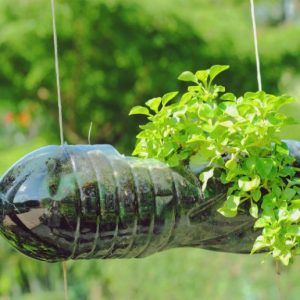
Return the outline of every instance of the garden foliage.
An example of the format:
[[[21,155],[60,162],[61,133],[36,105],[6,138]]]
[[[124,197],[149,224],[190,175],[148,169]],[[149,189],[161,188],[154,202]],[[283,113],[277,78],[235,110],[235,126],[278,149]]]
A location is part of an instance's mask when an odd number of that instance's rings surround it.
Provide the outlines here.
[[[294,122],[279,111],[281,107],[293,101],[290,96],[275,96],[262,91],[256,92],[248,92],[238,98],[232,93],[225,93],[225,88],[214,83],[215,76],[226,70],[228,66],[215,65],[208,70],[202,70],[194,73],[187,71],[178,76],[180,80],[192,83],[184,94],[179,97],[177,92],[172,92],[147,101],[145,106],[135,106],[129,114],[139,114],[146,115],[149,122],[141,126],[141,131],[137,136],[138,141],[133,154],[145,158],[152,157],[163,161],[174,167],[180,166],[192,169],[196,166],[206,165],[206,170],[200,173],[200,179],[203,183],[202,187],[205,191],[209,179],[213,177],[217,169],[221,169],[220,181],[228,187],[227,198],[223,205],[218,211],[226,217],[235,217],[239,210],[248,210],[250,215],[257,220],[254,227],[263,230],[253,245],[252,253],[261,250],[266,250],[287,266],[293,255],[299,254],[300,244],[300,181],[296,174],[299,169],[292,165],[295,160],[289,153],[287,145],[279,139],[278,134],[283,126]]]

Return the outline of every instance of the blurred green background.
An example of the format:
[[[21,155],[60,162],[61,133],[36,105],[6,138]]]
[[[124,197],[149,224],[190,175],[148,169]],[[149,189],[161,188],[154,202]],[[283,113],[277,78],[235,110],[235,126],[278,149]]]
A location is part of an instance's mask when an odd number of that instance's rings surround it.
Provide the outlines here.
[[[127,116],[131,106],[143,104],[147,99],[184,87],[175,79],[182,71],[203,69],[215,64],[229,64],[232,68],[219,79],[232,92],[240,94],[257,88],[254,52],[248,1],[228,0],[105,0],[70,1],[57,0],[57,21],[60,55],[64,128],[67,142],[73,144],[87,142],[89,126],[93,121],[92,143],[108,143],[114,145],[121,153],[130,154],[134,146],[138,123],[144,122],[143,118]],[[299,299],[300,292],[299,277],[300,260],[296,262],[279,277],[275,273],[275,267],[269,258],[261,265],[264,256],[245,256],[210,252],[197,249],[181,249],[164,252],[143,260],[111,261],[85,261],[69,263],[69,287],[70,299],[94,300],[99,299],[181,299]],[[18,158],[40,146],[59,143],[59,137],[53,54],[50,0],[0,0],[0,175]],[[300,112],[300,0],[257,0],[256,4],[264,90],[271,93],[287,93],[295,97],[296,101],[285,110],[297,119]],[[29,259],[12,249],[1,237],[0,246],[0,300],[21,299],[63,299],[62,269],[60,264],[46,264]],[[282,137],[300,139],[300,126],[292,126],[282,133]]]

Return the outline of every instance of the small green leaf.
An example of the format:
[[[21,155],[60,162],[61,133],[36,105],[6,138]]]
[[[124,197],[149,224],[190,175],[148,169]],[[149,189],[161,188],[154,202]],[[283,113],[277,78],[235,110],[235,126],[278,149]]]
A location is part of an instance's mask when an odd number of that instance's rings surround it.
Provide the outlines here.
[[[273,160],[270,158],[257,158],[256,161],[256,168],[258,172],[259,175],[263,178],[267,178],[271,172],[273,165]]]
[[[251,156],[250,157],[245,159],[245,165],[248,171],[250,171],[250,173],[252,173],[256,167],[256,163],[257,157]]]
[[[270,214],[274,211],[274,206],[276,202],[277,199],[274,193],[269,193],[263,196],[263,200],[261,206],[263,209],[265,213]]]
[[[254,201],[257,202],[260,200],[262,195],[260,189],[257,189],[253,191],[252,196]]]
[[[238,164],[237,165],[237,161],[235,157],[233,157],[233,158],[229,160],[225,163],[225,167],[228,169],[231,169],[232,170],[236,168]]]
[[[287,209],[285,207],[281,207],[280,209],[279,207],[278,214],[278,219],[279,221],[283,221],[287,220],[289,216],[288,213]]]
[[[229,121],[226,121],[219,123],[221,126],[228,127],[233,127],[234,123],[232,121],[228,120]]]
[[[210,104],[204,103],[206,104],[202,104],[198,111],[198,113],[199,117],[203,117],[202,116],[206,118],[208,120],[206,121],[211,121],[210,119],[214,117],[215,113],[214,106],[213,108]]]
[[[251,255],[252,254],[256,252],[265,248],[269,247],[269,244],[261,234],[260,236],[258,236],[255,242],[251,251]]]
[[[200,92],[201,90],[201,86],[199,85],[193,85],[195,86],[190,86],[188,87],[188,91],[194,93],[196,92]]]
[[[181,73],[178,78],[178,79],[182,81],[186,81],[191,82],[198,83],[198,80],[196,75],[189,71],[184,71],[186,72]]]
[[[158,112],[158,108],[161,103],[162,99],[161,97],[156,97],[158,98],[155,98],[148,100],[145,104],[151,109],[155,112],[157,113]]]
[[[148,108],[140,106],[136,106],[134,107],[130,110],[129,115],[138,115],[136,114],[146,115],[150,116],[151,115],[148,109]]]
[[[210,68],[210,82],[212,82],[215,78],[217,76],[221,73],[230,68],[229,67],[228,65],[215,65]]]
[[[284,264],[282,265],[288,266],[289,262],[291,258],[291,252],[288,252],[284,254],[279,256],[280,261]]]
[[[247,92],[244,94],[244,98],[247,99],[251,100],[256,99],[263,99],[265,94],[265,92],[261,91],[257,91],[259,92]]]
[[[200,175],[200,179],[203,183],[202,187],[202,191],[206,191],[204,190],[206,189],[208,180],[213,177],[214,173],[214,169],[213,168],[205,172],[202,172]]]
[[[285,189],[282,194],[282,199],[288,202],[293,199],[296,194],[296,193],[295,189],[289,188],[287,189]]]
[[[258,207],[254,202],[253,204],[252,202],[251,207],[249,211],[250,215],[255,218],[258,218]]]
[[[294,176],[295,172],[294,168],[291,166],[286,166],[280,170],[279,175],[283,177],[292,176]]]
[[[223,208],[219,208],[217,211],[225,217],[231,218],[236,217],[237,213],[237,211],[232,210],[226,207],[221,207]]]
[[[226,91],[224,90],[226,90],[224,86],[220,85],[216,86],[215,85],[214,89],[216,93],[222,93]]]
[[[187,145],[189,143],[201,142],[206,141],[206,137],[202,135],[192,135],[191,138],[186,141]]]
[[[223,208],[222,206],[218,211],[220,213],[226,217],[235,217],[237,214],[237,210],[240,203],[240,198],[241,197],[232,195],[226,198],[228,199],[224,202]]]
[[[210,72],[208,71],[210,70],[200,70],[202,71],[197,71],[196,74],[197,78],[204,84],[205,87],[207,84],[207,80]]]
[[[253,176],[255,177],[251,180],[248,179],[248,177],[243,177],[238,180],[238,185],[241,190],[247,192],[256,189],[260,184],[260,180],[259,176]]]
[[[177,96],[178,92],[176,90],[175,92],[171,92],[166,94],[162,97],[162,102],[163,106],[167,105],[167,103]]]
[[[181,96],[180,104],[185,104],[190,101],[193,97],[193,93],[192,92],[188,92],[184,94],[183,94],[182,98]]]
[[[232,93],[225,93],[225,94],[221,96],[222,101],[223,100],[230,101],[236,101],[236,96]]]
[[[174,167],[179,165],[180,159],[180,155],[179,155],[176,153],[175,153],[167,160],[169,161],[167,161],[170,166],[170,167]]]
[[[263,228],[269,225],[270,224],[268,220],[267,219],[262,217],[263,218],[259,218],[256,222],[255,221],[254,228]]]

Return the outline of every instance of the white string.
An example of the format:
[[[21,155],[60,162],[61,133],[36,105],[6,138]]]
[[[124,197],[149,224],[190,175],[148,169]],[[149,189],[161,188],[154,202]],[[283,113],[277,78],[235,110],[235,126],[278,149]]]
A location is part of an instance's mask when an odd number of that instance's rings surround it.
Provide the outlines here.
[[[57,33],[56,25],[55,10],[55,0],[51,0],[52,16],[53,33],[54,51],[56,80],[57,88],[57,95],[58,105],[59,119],[60,135],[61,145],[65,144],[64,143],[63,125],[62,114],[61,90],[60,85],[59,64],[58,52]],[[64,261],[62,265],[63,267],[64,289],[64,300],[68,300],[68,288],[67,269],[67,265]]]
[[[256,22],[255,13],[255,9],[254,0],[250,0],[251,12],[253,29],[254,41],[255,50],[256,60],[257,73],[258,89],[260,91],[262,91],[262,84],[261,75],[260,62],[258,45],[257,32]]]
[[[62,116],[62,112],[61,93],[60,82],[59,65],[57,36],[56,24],[55,11],[55,0],[51,0],[52,11],[52,15],[53,35],[54,46],[55,64],[55,71],[56,75],[57,93],[58,107],[59,117],[60,137],[61,142],[62,146],[64,143],[63,124]]]

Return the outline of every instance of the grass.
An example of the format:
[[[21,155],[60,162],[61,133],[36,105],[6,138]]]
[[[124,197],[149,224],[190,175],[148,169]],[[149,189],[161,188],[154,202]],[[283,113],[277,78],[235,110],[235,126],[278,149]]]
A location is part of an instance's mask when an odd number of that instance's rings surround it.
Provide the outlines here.
[[[119,261],[113,261],[99,262],[103,268],[104,275],[111,279],[109,288],[111,296],[103,299],[159,299],[163,300],[188,299],[263,299],[274,299],[278,298],[277,284],[275,276],[275,271],[270,261],[262,265],[261,262],[262,256],[254,257],[231,254],[216,253],[195,249],[177,249],[168,251],[140,261],[127,261],[123,263]],[[297,285],[292,288],[288,283],[295,275],[295,281],[298,276],[290,270],[281,277],[282,293],[289,295],[283,299],[297,299],[300,291]],[[297,267],[293,266],[296,272]]]
[[[300,266],[299,260],[293,266],[283,270],[282,275],[276,275],[274,264],[269,259],[262,264],[263,255],[252,256],[220,253],[216,253],[197,249],[176,249],[157,254],[151,257],[140,260],[124,260],[96,261],[92,262],[101,270],[101,276],[86,280],[89,275],[88,263],[84,261],[71,263],[71,270],[75,263],[81,272],[82,279],[87,289],[86,296],[88,300],[113,299],[119,300],[140,299],[173,300],[192,299],[219,300],[227,299],[236,300],[258,300],[279,299],[298,300],[300,291],[298,270]],[[63,291],[59,292],[30,294],[14,299],[18,300],[37,299],[62,299]],[[70,282],[70,292],[71,300],[76,299],[77,282]]]

